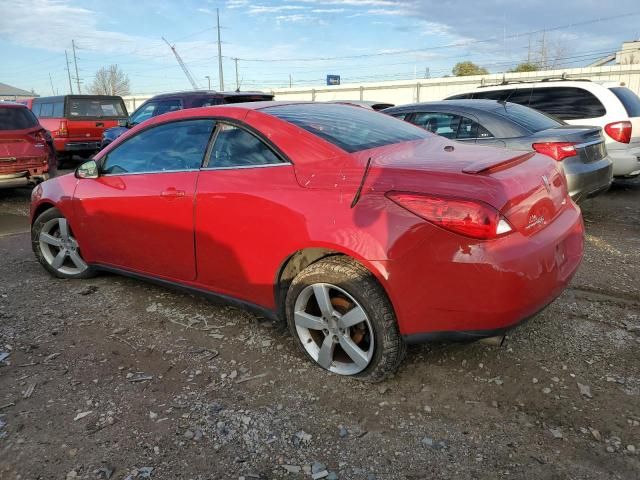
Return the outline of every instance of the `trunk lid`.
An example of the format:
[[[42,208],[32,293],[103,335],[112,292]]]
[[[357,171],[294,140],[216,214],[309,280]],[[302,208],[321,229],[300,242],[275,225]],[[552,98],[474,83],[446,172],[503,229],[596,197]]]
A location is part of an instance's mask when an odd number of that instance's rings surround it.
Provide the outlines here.
[[[584,126],[565,125],[548,129],[537,132],[532,136],[532,143],[540,143],[567,142],[574,143],[577,155],[583,163],[592,163],[600,160],[607,155],[604,136],[600,127]]]
[[[556,162],[549,157],[531,152],[512,151],[500,148],[469,145],[435,136],[425,140],[401,143],[355,153],[363,167],[368,158],[373,158],[364,191],[386,192],[391,191],[404,191],[480,201],[492,206],[504,216],[513,228],[525,235],[532,235],[552,221],[570,202],[565,179]]]
[[[0,130],[0,175],[25,171],[31,168],[40,167],[44,164],[48,163],[49,152],[44,138],[38,135],[45,131],[39,126],[24,130]]]

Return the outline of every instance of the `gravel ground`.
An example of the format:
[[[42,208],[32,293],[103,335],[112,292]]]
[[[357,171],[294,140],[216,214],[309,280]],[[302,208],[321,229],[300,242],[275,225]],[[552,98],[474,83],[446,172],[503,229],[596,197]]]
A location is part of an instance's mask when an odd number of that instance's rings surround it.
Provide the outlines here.
[[[0,362],[0,479],[150,478],[211,479],[339,478],[344,479],[640,479],[640,292],[640,181],[627,181],[584,207],[587,236],[585,259],[570,288],[544,312],[510,334],[501,348],[475,344],[437,344],[413,347],[398,374],[382,384],[368,385],[326,374],[305,361],[280,326],[240,310],[113,275],[103,275],[87,281],[63,281],[50,278],[36,262],[30,249],[27,214],[29,191],[0,191],[0,351],[11,354]]]

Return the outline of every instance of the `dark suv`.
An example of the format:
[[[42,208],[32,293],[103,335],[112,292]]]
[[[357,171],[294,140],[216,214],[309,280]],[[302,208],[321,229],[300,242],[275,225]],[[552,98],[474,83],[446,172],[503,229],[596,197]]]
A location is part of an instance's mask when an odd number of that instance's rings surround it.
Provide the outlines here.
[[[273,99],[274,95],[261,92],[219,92],[205,90],[207,91],[191,91],[162,94],[153,97],[142,104],[129,118],[125,125],[105,130],[102,137],[101,148],[105,147],[129,129],[136,125],[141,123],[148,119],[159,115],[177,110],[218,105],[224,104],[263,101],[269,101]]]

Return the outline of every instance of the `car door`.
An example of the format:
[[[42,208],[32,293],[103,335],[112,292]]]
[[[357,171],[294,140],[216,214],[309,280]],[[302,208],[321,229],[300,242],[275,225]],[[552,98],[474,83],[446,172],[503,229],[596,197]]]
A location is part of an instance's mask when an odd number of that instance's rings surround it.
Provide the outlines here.
[[[211,153],[198,178],[195,208],[195,230],[198,283],[213,291],[267,307],[273,306],[274,298],[273,281],[282,260],[291,253],[291,239],[298,238],[306,229],[305,218],[294,211],[300,190],[292,165],[260,136],[238,124],[219,123]]]
[[[138,133],[116,147],[100,160],[100,174],[98,178],[79,181],[74,196],[75,211],[80,221],[80,230],[84,238],[80,238],[84,254],[89,263],[98,263],[174,280],[194,280],[196,275],[193,230],[193,202],[198,173],[214,128],[214,121],[209,119],[191,119],[154,125]]]

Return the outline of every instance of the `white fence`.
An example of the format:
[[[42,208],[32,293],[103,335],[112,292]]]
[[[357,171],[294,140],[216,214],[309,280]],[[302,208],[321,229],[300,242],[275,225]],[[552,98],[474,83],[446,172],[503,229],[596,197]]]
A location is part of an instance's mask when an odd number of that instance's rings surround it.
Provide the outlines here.
[[[371,100],[392,103],[396,105],[424,101],[441,100],[451,95],[472,89],[479,85],[500,83],[503,79],[532,81],[565,75],[569,79],[575,78],[623,83],[640,96],[640,64],[539,71],[535,72],[498,74],[460,77],[448,77],[428,79],[399,80],[373,83],[344,84],[337,86],[298,87],[277,89],[263,89],[274,94],[277,100],[327,101],[338,100]],[[123,97],[130,113],[151,96],[133,96]]]

